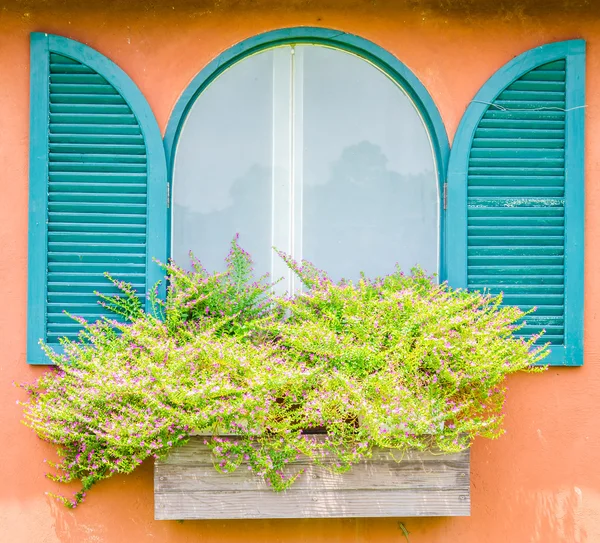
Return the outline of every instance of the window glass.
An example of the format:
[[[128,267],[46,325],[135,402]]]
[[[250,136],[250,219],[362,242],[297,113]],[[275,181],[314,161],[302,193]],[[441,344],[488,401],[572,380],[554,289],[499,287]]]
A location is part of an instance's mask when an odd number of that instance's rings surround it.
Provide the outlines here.
[[[190,250],[211,271],[222,269],[229,244],[236,233],[240,233],[242,245],[253,256],[256,271],[260,274],[270,271],[271,251],[271,223],[273,162],[272,157],[273,135],[272,125],[273,109],[273,65],[274,51],[270,50],[248,58],[223,73],[203,91],[193,104],[183,126],[177,145],[173,174],[172,256],[179,265],[186,266],[189,262],[188,254]]]
[[[435,165],[427,131],[414,105],[395,83],[379,70],[358,57],[325,47],[302,47],[304,58],[304,92],[303,169],[304,196],[302,257],[329,271],[333,278],[357,278],[362,270],[370,276],[391,272],[396,262],[406,271],[417,264],[433,274],[438,269],[438,201]]]
[[[279,289],[294,292],[293,278],[271,249],[273,245],[299,259],[306,259],[329,272],[333,279],[357,279],[361,270],[371,276],[392,272],[397,262],[406,271],[418,264],[431,274],[438,271],[439,243],[439,195],[434,157],[427,130],[413,103],[396,83],[366,60],[342,51],[313,45],[281,46],[246,58],[225,71],[200,94],[191,107],[179,137],[174,163],[172,255],[180,264],[185,264],[189,249],[211,270],[221,269],[229,240],[239,232],[241,245],[253,255],[258,275],[268,271],[276,278],[285,277]]]

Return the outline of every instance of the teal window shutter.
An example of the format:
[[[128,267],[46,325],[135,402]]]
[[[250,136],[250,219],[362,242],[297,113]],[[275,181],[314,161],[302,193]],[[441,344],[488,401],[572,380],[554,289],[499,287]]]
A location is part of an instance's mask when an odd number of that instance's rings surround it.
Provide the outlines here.
[[[145,98],[127,75],[107,58],[83,44],[61,37],[34,32],[31,37],[29,221],[27,362],[44,365],[48,360],[38,344],[40,339],[60,350],[59,337],[75,338],[81,327],[63,311],[94,321],[108,313],[98,303],[94,291],[110,293],[115,291],[103,275],[105,271],[133,285],[143,299],[162,275],[160,268],[151,261],[153,257],[166,261],[167,203],[166,164],[160,130]]]
[[[525,336],[546,330],[541,342],[551,343],[551,353],[544,362],[553,365],[577,366],[583,364],[584,248],[584,128],[585,94],[585,43],[582,39],[545,45],[522,54],[496,72],[480,90],[468,107],[458,128],[450,156],[448,172],[447,247],[448,281],[452,286],[479,290],[487,289],[493,294],[504,292],[504,303],[520,306],[524,311],[537,306],[536,312],[526,317],[526,326],[520,331]]]

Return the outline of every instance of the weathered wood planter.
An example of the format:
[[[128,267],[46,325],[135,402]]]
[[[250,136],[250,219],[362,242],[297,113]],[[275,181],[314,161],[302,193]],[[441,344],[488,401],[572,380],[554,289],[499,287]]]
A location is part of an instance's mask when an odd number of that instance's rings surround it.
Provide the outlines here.
[[[458,516],[468,516],[470,512],[470,455],[468,450],[454,454],[440,454],[413,452],[405,454],[399,463],[389,451],[377,450],[371,459],[355,466],[345,474],[333,474],[326,469],[313,465],[308,460],[296,462],[305,466],[305,471],[287,491],[273,492],[264,481],[242,466],[233,473],[221,474],[215,470],[211,453],[203,442],[204,437],[193,437],[185,446],[175,449],[166,460],[156,462],[154,476],[155,520],[192,519],[363,517]]]

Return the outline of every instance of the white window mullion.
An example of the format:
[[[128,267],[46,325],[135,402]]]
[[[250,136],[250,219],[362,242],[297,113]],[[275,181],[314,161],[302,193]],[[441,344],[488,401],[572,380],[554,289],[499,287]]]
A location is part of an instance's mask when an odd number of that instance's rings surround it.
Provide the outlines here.
[[[292,153],[291,187],[292,201],[291,211],[292,243],[292,249],[291,254],[296,261],[302,261],[303,203],[303,158],[304,136],[304,98],[303,94],[304,84],[304,47],[293,47],[292,52]],[[295,294],[301,290],[301,283],[295,274],[292,278],[291,293]]]
[[[289,46],[274,49],[273,68],[273,141],[272,190],[272,233],[271,237],[272,245],[288,254],[292,254],[292,197],[291,188],[292,184],[293,156],[292,151],[293,133],[292,81],[293,75],[292,62],[292,50]],[[275,286],[275,294],[292,293],[292,273],[281,259],[273,253],[271,264],[272,279],[285,278]]]

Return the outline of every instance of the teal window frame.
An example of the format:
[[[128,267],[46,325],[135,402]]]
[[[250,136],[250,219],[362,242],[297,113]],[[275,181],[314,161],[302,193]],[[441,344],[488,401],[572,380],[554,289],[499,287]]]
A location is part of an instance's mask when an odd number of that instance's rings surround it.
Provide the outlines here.
[[[281,45],[304,44],[323,45],[351,53],[364,59],[380,69],[403,89],[414,103],[425,124],[432,144],[438,177],[439,211],[439,276],[441,281],[446,280],[445,235],[444,184],[450,149],[448,137],[440,113],[431,96],[423,85],[410,69],[389,52],[365,38],[331,29],[315,27],[296,27],[270,31],[250,38],[235,45],[218,56],[197,74],[184,91],[178,100],[169,119],[164,137],[164,143],[168,172],[168,182],[171,189],[173,181],[173,162],[179,136],[189,110],[197,98],[214,79],[234,64],[255,53]],[[169,214],[169,224],[168,239],[171,239],[171,214]]]

